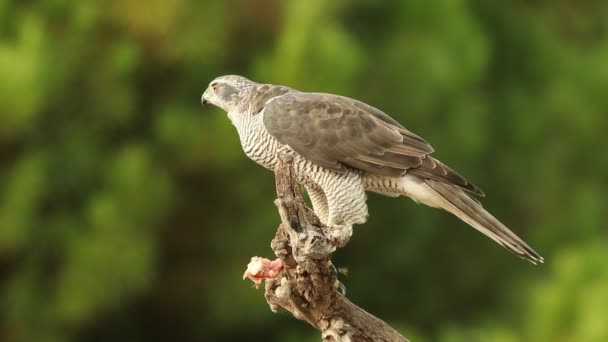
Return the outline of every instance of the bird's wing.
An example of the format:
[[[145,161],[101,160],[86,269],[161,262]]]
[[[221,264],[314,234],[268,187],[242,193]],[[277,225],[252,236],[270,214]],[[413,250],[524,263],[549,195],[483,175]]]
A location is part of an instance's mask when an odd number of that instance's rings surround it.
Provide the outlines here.
[[[293,89],[285,86],[266,84],[260,84],[254,91],[250,92],[249,96],[244,99],[249,105],[249,110],[255,115],[259,114],[264,107],[267,101],[271,99],[285,94],[291,92],[297,92]]]
[[[345,171],[347,167],[363,170],[375,174],[393,177],[398,177],[408,172],[427,179],[433,179],[450,184],[481,194],[480,190],[448,167],[427,155],[434,151],[430,144],[420,137],[408,130],[384,112],[359,101],[345,97],[328,94],[292,92],[270,99],[263,108],[263,122],[267,131],[278,140],[285,144],[304,157],[327,168],[337,171]]]

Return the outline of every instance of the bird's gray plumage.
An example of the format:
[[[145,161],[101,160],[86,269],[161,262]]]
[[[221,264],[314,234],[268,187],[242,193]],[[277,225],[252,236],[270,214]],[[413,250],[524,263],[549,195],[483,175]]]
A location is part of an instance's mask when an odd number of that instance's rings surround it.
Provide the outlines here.
[[[292,92],[271,99],[267,102],[264,111],[264,125],[267,131],[281,142],[288,145],[299,154],[327,168],[337,171],[344,171],[347,166],[375,174],[392,177],[402,176],[407,172],[458,186],[481,195],[482,191],[449,168],[428,155],[434,151],[430,144],[417,135],[409,131],[382,111],[358,101],[346,97],[328,94]]]
[[[203,102],[210,102],[226,110],[237,130],[246,155],[266,168],[273,169],[280,151],[291,153],[295,158],[295,168],[300,182],[304,184],[312,200],[314,209],[322,221],[331,226],[350,225],[363,222],[367,219],[366,190],[392,196],[407,196],[427,205],[447,210],[516,254],[533,262],[542,262],[542,257],[489,213],[475,200],[467,195],[464,190],[483,196],[482,190],[430,155],[434,150],[429,143],[403,126],[381,110],[347,97],[329,94],[301,92],[290,87],[256,83],[240,76],[222,76],[213,81],[202,97]]]

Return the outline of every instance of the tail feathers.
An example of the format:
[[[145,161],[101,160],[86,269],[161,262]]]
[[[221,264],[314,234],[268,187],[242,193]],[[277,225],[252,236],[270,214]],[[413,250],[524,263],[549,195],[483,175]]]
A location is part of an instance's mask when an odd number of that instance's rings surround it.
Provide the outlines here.
[[[427,179],[423,181],[446,203],[439,206],[453,214],[510,251],[516,255],[529,261],[534,264],[543,263],[543,258],[527,244],[483,208],[480,204],[458,188],[445,183]]]

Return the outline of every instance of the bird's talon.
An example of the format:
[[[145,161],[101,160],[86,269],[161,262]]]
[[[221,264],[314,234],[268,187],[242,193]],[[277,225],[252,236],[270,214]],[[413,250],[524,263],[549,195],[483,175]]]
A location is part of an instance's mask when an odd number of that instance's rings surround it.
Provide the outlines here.
[[[328,236],[332,243],[339,247],[344,247],[349,241],[353,234],[353,230],[352,225],[334,225],[329,228]]]
[[[334,286],[337,291],[344,296],[346,296],[346,288],[344,284],[338,280],[336,279]]]

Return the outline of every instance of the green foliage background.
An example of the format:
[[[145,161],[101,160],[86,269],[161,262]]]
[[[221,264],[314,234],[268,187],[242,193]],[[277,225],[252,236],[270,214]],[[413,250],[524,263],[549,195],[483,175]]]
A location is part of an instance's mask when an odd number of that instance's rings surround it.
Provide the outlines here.
[[[200,96],[210,80],[222,74],[242,74],[260,82],[286,84],[303,90],[333,92],[361,99],[388,112],[434,145],[437,156],[486,190],[485,206],[544,255],[547,263],[537,268],[519,260],[446,213],[414,204],[410,200],[369,196],[370,222],[357,228],[349,246],[338,253],[336,263],[351,270],[344,279],[350,298],[416,341],[608,341],[608,135],[608,3],[603,1],[364,0],[352,1],[293,0],[163,1],[0,0],[0,341],[318,341],[318,334],[300,321],[270,312],[260,291],[240,279],[251,255],[271,256],[269,244],[278,222],[272,174],[244,157],[235,131],[221,110],[200,107]]]

